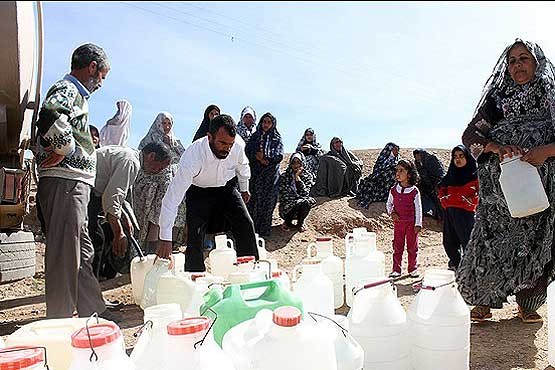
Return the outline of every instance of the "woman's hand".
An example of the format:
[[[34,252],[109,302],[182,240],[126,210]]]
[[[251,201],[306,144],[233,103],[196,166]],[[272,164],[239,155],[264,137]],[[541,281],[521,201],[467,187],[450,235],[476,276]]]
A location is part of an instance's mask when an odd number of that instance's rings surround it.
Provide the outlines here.
[[[399,220],[400,218],[398,214],[394,211],[391,214],[391,218],[393,221],[394,222],[400,221]]]
[[[491,142],[486,145],[484,152],[486,153],[490,152],[494,153],[498,155],[501,161],[506,157],[511,158],[516,155],[523,154],[523,150],[519,147],[515,145],[503,145]]]
[[[422,226],[415,226],[414,228],[414,232],[415,234],[419,234],[420,233],[422,228],[420,227]]]
[[[527,162],[537,167],[543,165],[546,160],[551,157],[555,155],[555,145],[551,144],[547,145],[544,145],[533,148],[526,152],[526,154],[520,159]]]

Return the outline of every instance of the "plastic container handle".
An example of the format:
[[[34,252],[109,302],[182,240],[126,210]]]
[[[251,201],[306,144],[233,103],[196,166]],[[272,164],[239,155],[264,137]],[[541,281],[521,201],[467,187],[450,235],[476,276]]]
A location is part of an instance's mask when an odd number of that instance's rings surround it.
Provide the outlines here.
[[[312,257],[316,257],[318,252],[317,244],[313,242],[314,243],[310,243],[307,248],[307,257],[311,258]],[[316,252],[314,256],[312,255],[312,251],[315,250]]]
[[[234,244],[232,240],[230,239],[226,239],[226,244],[228,244],[229,245],[230,243],[230,247],[231,249],[235,249],[234,246]]]
[[[348,257],[352,255],[351,248],[352,250],[352,245],[353,243],[349,241],[352,238],[354,241],[354,234],[352,233],[347,233],[345,237],[345,244],[346,252],[345,250],[346,256],[347,257]]]
[[[302,265],[296,265],[292,272],[292,282],[295,282],[295,284],[298,280],[298,272],[301,268],[302,270]]]

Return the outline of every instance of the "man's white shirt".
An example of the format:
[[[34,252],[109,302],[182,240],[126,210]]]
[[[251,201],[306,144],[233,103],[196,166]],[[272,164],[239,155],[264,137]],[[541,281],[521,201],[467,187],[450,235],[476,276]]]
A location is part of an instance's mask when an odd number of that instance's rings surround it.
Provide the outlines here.
[[[159,222],[160,230],[160,240],[172,241],[172,230],[179,206],[185,196],[186,191],[193,185],[204,188],[217,187],[223,187],[228,181],[237,176],[240,192],[248,191],[249,187],[250,169],[248,159],[245,154],[245,144],[240,136],[236,134],[234,143],[228,156],[224,159],[218,159],[213,153],[209,145],[208,138],[204,137],[193,142],[185,151],[180,159],[178,170],[175,176],[172,180],[164,197],[162,203]]]

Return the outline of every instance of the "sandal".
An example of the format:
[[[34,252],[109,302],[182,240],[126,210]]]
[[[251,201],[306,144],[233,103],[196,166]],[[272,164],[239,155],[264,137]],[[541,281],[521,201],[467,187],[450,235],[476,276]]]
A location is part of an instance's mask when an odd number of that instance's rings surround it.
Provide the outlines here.
[[[471,320],[474,321],[481,322],[488,319],[492,318],[492,314],[489,306],[483,306],[479,305],[474,307],[471,311]]]
[[[519,306],[518,309],[518,317],[521,318],[522,322],[525,323],[541,323],[543,322],[543,318],[535,311],[525,311],[525,309]]]

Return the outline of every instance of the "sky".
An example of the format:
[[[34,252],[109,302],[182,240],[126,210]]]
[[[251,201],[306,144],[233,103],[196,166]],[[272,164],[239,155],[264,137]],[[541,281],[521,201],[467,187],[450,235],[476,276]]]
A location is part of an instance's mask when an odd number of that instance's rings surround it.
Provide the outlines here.
[[[518,37],[539,43],[548,58],[555,58],[555,25],[552,20],[555,6],[548,3],[397,2],[43,2],[44,38],[43,96],[52,84],[69,72],[70,57],[74,49],[88,41],[104,47],[110,59],[111,69],[102,87],[89,99],[90,123],[100,128],[116,113],[115,101],[126,98],[133,106],[129,146],[136,147],[160,111],[169,111],[174,117],[174,132],[186,147],[190,143],[208,105],[215,104],[237,121],[244,106],[251,105],[259,117],[267,111],[274,115],[287,152],[293,152],[306,127],[314,127],[319,141],[326,150],[332,137],[341,136],[347,149],[381,148],[391,141],[405,148],[451,148],[459,144],[461,135],[472,116],[483,87],[503,49]]]

